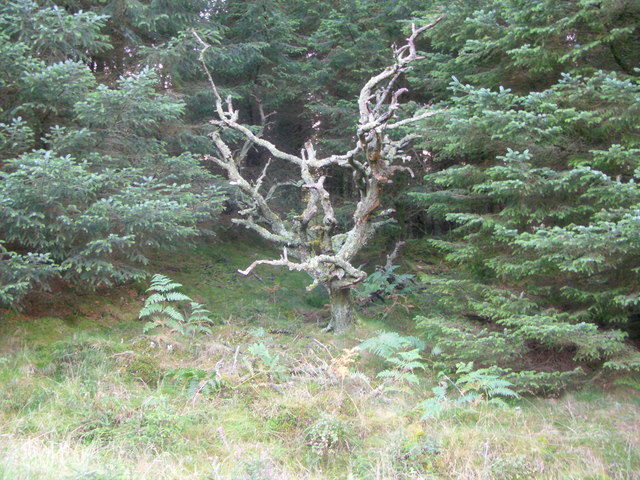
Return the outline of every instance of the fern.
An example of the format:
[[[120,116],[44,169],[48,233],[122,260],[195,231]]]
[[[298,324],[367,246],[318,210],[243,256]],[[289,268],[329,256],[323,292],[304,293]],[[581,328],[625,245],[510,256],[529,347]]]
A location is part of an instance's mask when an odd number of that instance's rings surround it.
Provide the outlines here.
[[[377,374],[377,378],[383,378],[391,383],[385,386],[385,390],[403,390],[403,386],[407,384],[417,385],[419,382],[419,377],[413,372],[416,370],[424,370],[425,366],[421,361],[421,355],[418,349],[414,349],[406,352],[399,352],[394,356],[386,359],[393,367],[382,371]]]
[[[210,326],[213,322],[210,317],[211,312],[202,305],[194,301],[188,296],[175,290],[183,285],[173,281],[164,275],[157,274],[152,277],[151,285],[146,292],[153,292],[146,300],[144,305],[139,314],[139,319],[148,318],[143,328],[144,333],[159,327],[168,328],[186,336],[194,336],[198,333],[212,334]],[[188,307],[183,305],[184,302],[188,302]]]
[[[157,293],[153,294],[147,298],[146,303],[147,304],[149,305],[154,304],[165,301],[165,296]]]
[[[434,396],[420,403],[418,407],[422,412],[424,418],[437,417],[449,410],[472,410],[479,404],[490,404],[502,407],[508,407],[504,399],[516,399],[520,396],[513,388],[513,384],[493,368],[487,368],[474,370],[474,362],[462,363],[457,364],[455,374],[450,377],[443,372],[438,373],[439,385],[431,389]]]
[[[377,377],[383,379],[382,389],[389,391],[404,391],[407,384],[416,385],[420,382],[415,370],[424,370],[425,366],[422,362],[421,350],[425,348],[424,342],[414,336],[403,336],[395,332],[378,331],[376,336],[368,339],[361,343],[359,348],[383,357],[390,367],[378,373]]]
[[[280,363],[280,356],[276,354],[271,354],[268,350],[267,346],[263,343],[254,343],[248,347],[248,352],[259,358],[265,372],[275,381],[283,381],[288,377],[289,373],[288,368]]]
[[[213,395],[221,391],[226,385],[224,379],[214,370],[210,372],[197,368],[188,367],[171,370],[167,372],[167,378],[172,379],[177,383],[182,385],[190,397],[195,397],[199,395]]]
[[[179,292],[168,292],[165,296],[166,301],[174,302],[183,301],[187,301],[191,302],[192,301],[190,297]]]
[[[359,348],[383,357],[388,358],[400,350],[410,347],[421,350],[425,348],[425,343],[418,338],[413,336],[402,336],[395,332],[389,332],[378,330],[375,337],[369,338],[360,344]]]
[[[489,402],[503,404],[500,397],[507,398],[518,398],[519,396],[516,392],[512,390],[513,384],[509,381],[499,376],[490,368],[473,370],[473,361],[466,364],[460,363],[456,373],[461,374],[455,384],[461,392],[473,392],[477,394],[473,399],[481,398]],[[461,396],[462,400],[468,393]]]

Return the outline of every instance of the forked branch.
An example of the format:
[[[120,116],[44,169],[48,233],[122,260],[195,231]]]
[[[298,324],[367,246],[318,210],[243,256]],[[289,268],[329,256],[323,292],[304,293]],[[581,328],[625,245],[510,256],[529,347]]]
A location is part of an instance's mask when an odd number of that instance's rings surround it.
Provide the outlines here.
[[[242,217],[233,221],[256,232],[264,238],[281,246],[283,251],[281,258],[256,260],[240,274],[247,275],[260,265],[283,266],[291,270],[307,272],[314,280],[309,289],[323,284],[330,292],[333,327],[337,330],[344,328],[352,321],[349,289],[366,278],[366,274],[350,263],[378,227],[392,221],[392,209],[381,209],[381,192],[397,171],[410,169],[397,163],[407,157],[402,151],[416,136],[410,135],[394,138],[391,132],[438,113],[428,108],[407,118],[397,118],[406,88],[396,88],[398,80],[420,56],[415,44],[419,35],[439,22],[440,18],[430,24],[419,28],[412,24],[411,33],[402,46],[393,48],[393,64],[372,77],[363,86],[357,99],[359,117],[355,135],[355,145],[345,153],[320,157],[312,142],[308,140],[298,155],[283,151],[263,136],[267,116],[258,100],[262,130],[258,135],[239,121],[239,112],[234,108],[231,97],[223,99],[206,64],[205,55],[210,46],[194,31],[194,35],[203,47],[199,57],[214,95],[217,118],[210,122],[217,127],[211,135],[218,154],[206,157],[223,169],[231,182],[243,192],[245,205],[241,212]],[[339,232],[337,218],[329,189],[325,186],[328,166],[339,167],[351,172],[358,183],[360,194],[352,215],[351,227],[346,231]],[[279,212],[270,206],[270,201],[280,185],[293,185],[300,189],[301,205],[289,212]],[[240,160],[255,146],[269,153],[269,159],[255,181],[250,181],[244,174]],[[277,161],[285,162],[297,169],[297,180],[284,182],[270,178],[270,165]],[[220,134],[223,129],[231,129],[244,137],[244,144],[236,156]]]

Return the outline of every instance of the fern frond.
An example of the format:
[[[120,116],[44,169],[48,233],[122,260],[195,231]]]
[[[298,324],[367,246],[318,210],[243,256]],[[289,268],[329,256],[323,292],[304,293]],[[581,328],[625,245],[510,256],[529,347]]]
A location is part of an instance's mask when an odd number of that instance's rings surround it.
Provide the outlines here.
[[[163,305],[159,303],[151,303],[153,304],[146,305],[142,308],[139,314],[138,318],[143,318],[160,312],[163,311]]]
[[[487,400],[486,403],[503,408],[508,408],[508,406],[506,402],[500,398],[494,397]]]
[[[155,274],[152,278],[150,286],[146,291],[148,292],[155,291],[161,291],[160,289],[167,285],[172,283],[172,280],[165,276],[160,274]]]
[[[457,404],[462,405],[466,404],[473,403],[477,400],[481,400],[482,398],[481,394],[476,391],[468,391],[470,392],[466,392],[458,398],[456,399],[454,403]]]
[[[156,327],[158,325],[154,322],[150,322],[152,321],[145,323],[142,330],[144,334]]]
[[[165,295],[158,293],[154,293],[147,298],[144,305],[148,305],[166,301],[167,300],[165,296]]]
[[[498,387],[492,389],[487,392],[490,397],[500,396],[514,398],[519,398],[519,397],[518,393],[506,387]]]
[[[408,347],[413,347],[419,349],[425,349],[425,344],[419,338],[411,336],[402,336],[395,332],[388,332],[381,330],[376,332],[376,336],[368,339],[360,344],[360,348],[380,356],[387,358],[398,351]]]
[[[154,287],[154,291],[163,292],[170,292],[179,288],[183,285],[182,284],[176,283],[170,283],[166,284],[159,284]]]
[[[183,301],[187,301],[192,302],[191,298],[186,295],[179,292],[169,292],[165,294],[166,301],[171,302]]]
[[[177,322],[184,322],[184,316],[172,306],[166,306],[162,309],[162,313],[166,315],[172,319]]]
[[[410,361],[414,361],[422,358],[422,354],[421,356],[419,349],[414,349],[409,351],[403,352],[398,352],[398,356],[404,361],[408,362]]]
[[[422,411],[422,419],[424,420],[434,418],[439,418],[444,412],[446,408],[446,404],[439,399],[434,397],[423,401],[418,404],[416,407]]]
[[[165,323],[166,326],[177,331],[179,333],[184,334],[184,328],[180,322],[178,321],[173,320],[172,318],[168,318]]]
[[[211,314],[211,312],[207,309],[206,309],[204,305],[195,302],[191,302],[191,306],[192,316],[207,316]]]

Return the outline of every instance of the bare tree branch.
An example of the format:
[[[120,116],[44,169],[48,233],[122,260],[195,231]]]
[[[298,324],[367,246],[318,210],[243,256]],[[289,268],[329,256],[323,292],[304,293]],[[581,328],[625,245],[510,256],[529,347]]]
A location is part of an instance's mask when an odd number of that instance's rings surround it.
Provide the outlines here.
[[[260,100],[255,97],[261,121],[261,131],[257,134],[238,121],[239,113],[234,108],[230,97],[223,99],[205,62],[205,53],[209,47],[195,31],[195,36],[202,47],[199,58],[213,91],[217,118],[210,122],[221,129],[230,129],[241,134],[245,141],[236,158],[218,130],[210,134],[218,154],[206,157],[224,170],[232,184],[236,185],[244,195],[246,206],[240,213],[242,217],[232,221],[256,232],[264,238],[283,247],[281,258],[256,260],[240,274],[247,275],[260,265],[284,266],[291,270],[307,272],[313,280],[308,289],[323,284],[331,294],[332,326],[336,331],[345,328],[351,317],[350,289],[366,278],[366,273],[351,264],[355,256],[378,228],[393,221],[391,209],[381,210],[381,193],[397,171],[413,171],[397,163],[409,157],[401,151],[416,138],[411,134],[395,140],[386,131],[404,127],[438,113],[430,109],[400,120],[396,118],[401,107],[400,100],[407,88],[397,88],[398,79],[411,68],[411,63],[420,59],[415,43],[421,33],[437,24],[441,18],[430,24],[416,29],[414,24],[404,45],[393,48],[393,64],[370,78],[361,89],[357,101],[359,117],[355,135],[355,146],[345,153],[319,158],[313,143],[308,140],[298,155],[285,152],[263,137],[268,117]],[[352,227],[346,231],[338,232],[338,221],[327,185],[325,167],[336,166],[351,171],[361,193],[352,215]],[[277,213],[269,204],[277,189],[285,185],[300,187],[302,212]],[[240,164],[251,148],[265,149],[270,156],[257,179],[252,183],[240,172]],[[298,181],[273,182],[265,194],[261,193],[264,185],[269,183],[269,167],[275,159],[286,162],[297,170]]]
[[[387,257],[385,265],[385,269],[388,270],[393,266],[393,263],[399,254],[400,250],[405,244],[406,242],[402,241],[398,241],[395,245],[394,249],[391,253],[387,255]]]
[[[343,272],[354,279],[349,284],[354,284],[366,278],[366,273],[359,270],[354,267],[348,262],[334,255],[318,255],[306,261],[298,263],[289,260],[287,248],[284,248],[282,257],[277,260],[255,260],[246,270],[238,270],[238,272],[246,276],[252,272],[254,268],[260,265],[285,266],[290,270],[297,271],[306,271],[320,269],[323,264],[336,267],[345,271]]]

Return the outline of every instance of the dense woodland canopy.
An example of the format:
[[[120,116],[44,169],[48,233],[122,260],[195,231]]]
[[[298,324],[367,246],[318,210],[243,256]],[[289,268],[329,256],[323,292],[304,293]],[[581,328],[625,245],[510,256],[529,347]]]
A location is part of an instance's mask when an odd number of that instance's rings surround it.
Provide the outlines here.
[[[638,371],[640,330],[640,84],[640,4],[633,0],[334,1],[282,0],[225,1],[185,0],[14,0],[0,4],[0,301],[5,308],[19,308],[24,297],[43,289],[86,289],[110,287],[147,276],[144,266],[150,253],[181,246],[198,236],[214,234],[222,212],[231,217],[248,205],[240,190],[225,182],[223,170],[202,159],[215,152],[215,97],[199,59],[202,47],[194,33],[210,46],[203,58],[223,97],[232,96],[241,123],[293,155],[313,140],[320,158],[343,153],[352,147],[358,119],[358,94],[366,81],[392,62],[392,45],[403,45],[412,25],[426,25],[442,15],[443,20],[415,41],[422,58],[397,83],[409,91],[401,100],[404,110],[437,112],[402,128],[413,140],[404,153],[414,175],[401,171],[383,191],[382,206],[394,209],[395,223],[380,230],[390,248],[397,239],[412,239],[412,253],[434,267],[423,269],[419,294],[431,301],[431,313],[415,319],[417,330],[443,368],[473,360],[534,390],[554,380],[551,372],[536,372],[523,359],[526,352],[568,356],[573,366],[556,377],[580,376],[583,367]],[[326,189],[332,195],[337,225],[348,231],[361,188],[356,179],[338,168],[326,168]],[[258,180],[269,155],[230,128],[218,133],[240,159],[247,178]],[[304,205],[297,189],[281,188],[272,200],[279,214],[299,215]],[[263,180],[268,186],[300,180],[277,159]]]

